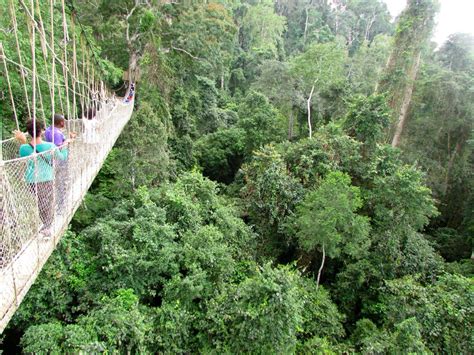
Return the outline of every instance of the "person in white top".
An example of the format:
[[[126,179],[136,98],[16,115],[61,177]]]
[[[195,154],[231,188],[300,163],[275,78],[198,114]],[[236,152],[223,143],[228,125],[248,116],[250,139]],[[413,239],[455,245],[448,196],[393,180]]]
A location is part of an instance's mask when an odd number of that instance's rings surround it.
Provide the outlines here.
[[[90,144],[95,144],[99,142],[98,136],[96,131],[97,129],[96,111],[95,108],[89,108],[87,112],[85,117],[83,117],[84,132],[83,139],[85,143]]]

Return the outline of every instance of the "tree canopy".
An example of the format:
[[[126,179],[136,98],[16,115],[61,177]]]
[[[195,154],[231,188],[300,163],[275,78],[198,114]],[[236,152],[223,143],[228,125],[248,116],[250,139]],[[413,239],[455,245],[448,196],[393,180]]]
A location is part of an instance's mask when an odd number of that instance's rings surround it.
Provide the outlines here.
[[[327,353],[473,353],[474,301],[474,268],[472,258],[474,227],[474,90],[474,40],[471,34],[454,33],[438,48],[429,41],[438,7],[435,0],[410,0],[399,18],[393,21],[383,0],[230,0],[198,1],[78,0],[65,11],[81,24],[106,82],[121,96],[124,92],[123,71],[137,72],[135,111],[65,233],[0,340],[0,352],[49,353]],[[15,1],[0,0],[0,40],[8,57],[18,60],[11,12],[21,14],[22,9]],[[22,129],[29,113],[20,72],[17,67],[9,74]],[[6,82],[0,79],[2,134],[7,137],[14,126]],[[19,45],[25,63],[31,64],[27,22],[19,21]],[[47,69],[40,56],[38,72],[45,76]],[[57,34],[57,50],[61,49],[62,34]],[[53,110],[46,102],[45,113]]]

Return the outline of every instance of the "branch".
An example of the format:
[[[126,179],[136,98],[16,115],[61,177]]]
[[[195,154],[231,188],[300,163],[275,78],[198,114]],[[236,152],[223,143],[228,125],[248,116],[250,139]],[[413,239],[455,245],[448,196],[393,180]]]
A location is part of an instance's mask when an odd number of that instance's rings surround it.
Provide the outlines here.
[[[136,1],[134,6],[127,15],[126,17],[126,21],[130,20],[129,19],[133,14],[133,13],[139,5],[139,3],[140,2]]]
[[[6,34],[7,36],[8,34],[13,32],[14,28],[11,28],[7,30],[3,28],[0,28],[0,31]]]
[[[201,61],[204,60],[200,58],[193,55],[184,49],[177,47],[176,47],[173,45],[171,45],[171,48],[177,51],[183,52],[184,53],[191,57],[193,59]]]
[[[130,45],[131,41],[130,42],[130,37],[129,33],[130,27],[129,18],[131,17],[138,6],[138,2],[136,0],[134,7],[128,13],[125,18],[126,24],[126,39],[128,44]]]
[[[137,32],[135,32],[130,39],[130,43],[132,43],[136,41],[141,35],[141,33]]]

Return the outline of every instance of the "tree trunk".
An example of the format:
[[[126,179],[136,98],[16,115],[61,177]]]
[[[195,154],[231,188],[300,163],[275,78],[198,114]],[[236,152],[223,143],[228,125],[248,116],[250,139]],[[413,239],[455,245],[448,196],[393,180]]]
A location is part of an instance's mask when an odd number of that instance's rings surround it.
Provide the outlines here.
[[[325,260],[325,246],[323,242],[322,247],[322,259],[320,267],[318,271],[317,282],[316,289],[318,289],[320,281],[321,274],[324,266]]]
[[[135,190],[136,184],[136,171],[135,167],[136,157],[136,151],[133,147],[132,150],[131,175],[130,177],[131,179],[132,190]]]
[[[307,6],[305,9],[306,17],[305,22],[304,35],[304,39],[303,43],[304,47],[306,46],[307,34],[309,18],[309,11]]]
[[[314,83],[313,85],[310,94],[307,100],[307,109],[308,111],[307,116],[309,131],[309,138],[312,138],[312,133],[311,114],[311,102],[315,87]]]
[[[374,11],[371,18],[368,22],[366,26],[364,37],[364,40],[368,42],[369,41],[369,37],[370,31],[375,21],[376,15],[374,9]]]
[[[392,50],[388,57],[384,68],[385,68],[386,72],[393,64],[394,58],[394,51]],[[374,93],[378,94],[383,92],[379,92],[380,80],[380,78],[376,83],[374,90]]]
[[[448,164],[445,177],[444,189],[444,194],[446,194],[448,190],[450,175],[451,177],[451,171],[454,164],[454,161],[457,155],[461,152],[462,148],[462,144],[458,141],[456,144],[455,150],[454,151],[449,158]]]
[[[131,82],[135,81],[136,77],[136,73],[138,66],[138,62],[139,58],[138,54],[134,51],[131,51],[130,53],[129,64],[128,73],[129,71],[129,81]]]
[[[392,142],[392,147],[399,147],[401,137],[406,121],[408,109],[411,101],[414,85],[421,59],[421,51],[420,51],[410,71],[408,81],[404,91],[404,95],[401,107],[397,124],[394,136]]]
[[[293,108],[291,108],[290,111],[289,115],[288,132],[288,140],[291,141],[293,137],[293,133],[294,117]]]

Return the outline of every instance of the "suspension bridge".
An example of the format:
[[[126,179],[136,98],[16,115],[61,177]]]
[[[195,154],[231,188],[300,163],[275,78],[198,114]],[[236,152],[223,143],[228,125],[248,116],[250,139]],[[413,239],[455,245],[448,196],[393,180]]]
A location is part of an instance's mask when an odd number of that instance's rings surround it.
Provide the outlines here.
[[[0,334],[4,330],[59,241],[117,139],[132,115],[134,103],[133,93],[129,91],[125,100],[107,91],[99,73],[99,66],[85,35],[80,29],[74,26],[75,19],[65,5],[65,0],[9,0],[9,29],[0,44],[0,64],[6,85],[2,86],[6,93],[4,103],[11,110],[11,121],[13,128],[20,130],[26,120],[41,121],[45,127],[53,125],[53,114],[60,112],[66,117],[64,134],[75,138],[67,144],[39,153],[34,147],[31,156],[19,157],[20,141],[8,136],[1,141],[0,154]],[[42,170],[49,168],[51,179],[40,178]],[[44,232],[46,211],[51,218],[48,222],[48,234]],[[47,187],[39,194],[38,184],[45,182]],[[87,117],[86,112],[93,112],[95,117]],[[5,123],[10,117],[2,117]]]

